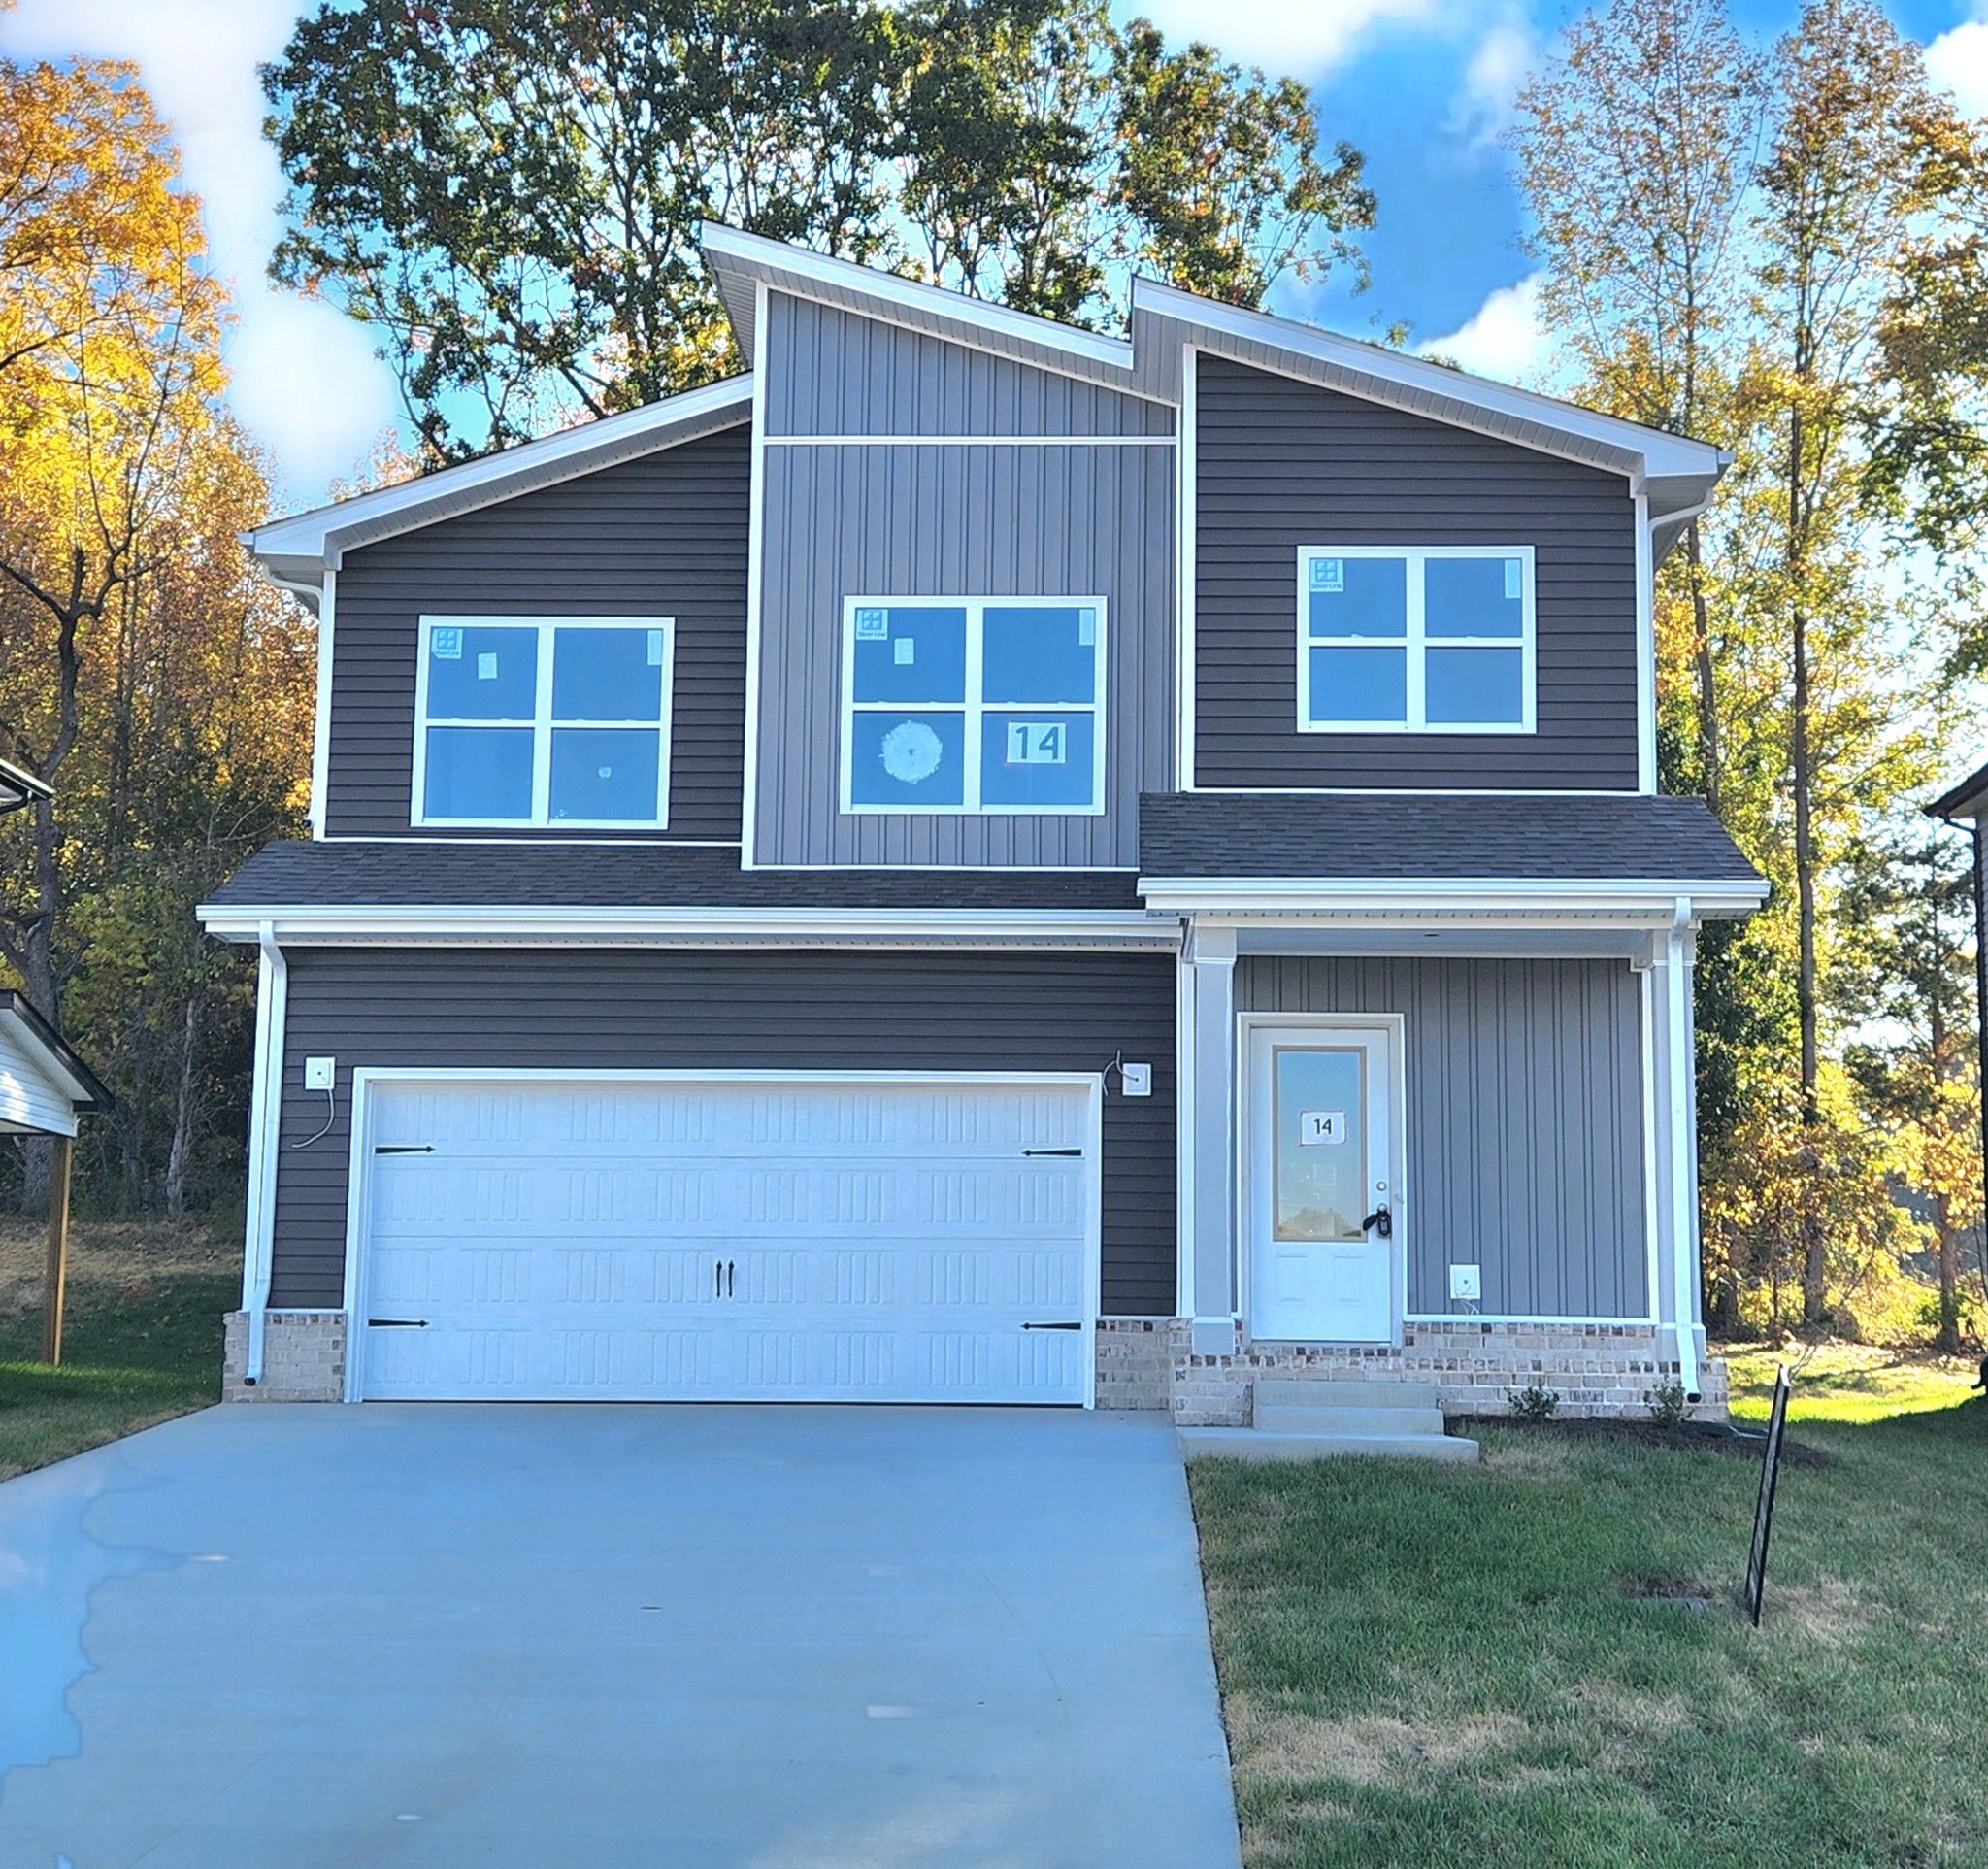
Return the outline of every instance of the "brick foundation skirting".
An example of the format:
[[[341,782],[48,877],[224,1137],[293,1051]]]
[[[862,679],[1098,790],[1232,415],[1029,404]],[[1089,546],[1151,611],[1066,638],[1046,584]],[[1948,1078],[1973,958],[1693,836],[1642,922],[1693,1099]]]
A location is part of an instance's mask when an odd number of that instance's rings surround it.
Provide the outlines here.
[[[1680,1373],[1674,1354],[1665,1355],[1657,1328],[1632,1325],[1449,1324],[1408,1326],[1399,1348],[1245,1344],[1232,1356],[1194,1356],[1186,1319],[1107,1320],[1098,1329],[1098,1407],[1169,1409],[1179,1426],[1247,1426],[1252,1422],[1254,1383],[1259,1376],[1314,1380],[1327,1384],[1381,1381],[1431,1384],[1447,1415],[1508,1414],[1509,1392],[1537,1384],[1560,1394],[1558,1413],[1566,1417],[1637,1416],[1647,1410],[1651,1390]],[[1698,1420],[1724,1420],[1728,1407],[1725,1364],[1709,1359],[1701,1364],[1701,1401],[1692,1412]]]
[[[226,1315],[224,1334],[223,1401],[338,1402],[344,1398],[346,1318],[342,1311],[273,1311],[266,1312],[262,1377],[252,1387],[243,1381],[248,1350],[248,1313],[237,1312]]]

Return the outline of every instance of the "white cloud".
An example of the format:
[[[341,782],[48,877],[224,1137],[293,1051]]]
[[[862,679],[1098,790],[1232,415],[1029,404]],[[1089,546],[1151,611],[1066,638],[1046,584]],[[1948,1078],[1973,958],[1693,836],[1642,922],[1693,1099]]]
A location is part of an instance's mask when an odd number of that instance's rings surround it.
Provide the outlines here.
[[[1425,22],[1445,9],[1445,0],[1154,0],[1120,10],[1144,16],[1174,40],[1205,39],[1230,59],[1282,73],[1312,76],[1348,58],[1358,40],[1373,27],[1387,22]]]
[[[1523,24],[1515,20],[1494,27],[1483,36],[1472,56],[1451,110],[1450,126],[1475,153],[1489,151],[1512,119],[1514,103],[1538,56],[1538,46]]]
[[[76,56],[131,59],[181,149],[187,187],[200,196],[214,267],[234,281],[238,323],[230,339],[231,406],[248,430],[270,451],[286,491],[297,501],[315,502],[332,477],[351,472],[398,412],[392,383],[365,332],[334,308],[275,290],[263,275],[280,227],[277,206],[284,187],[275,154],[259,134],[264,109],[255,67],[279,55],[297,16],[293,0],[22,0],[17,12],[0,20],[0,45],[13,57],[59,59]]]
[[[1494,289],[1475,313],[1460,329],[1418,346],[1419,353],[1455,364],[1474,374],[1511,383],[1536,373],[1547,358],[1547,344],[1538,320],[1541,275],[1535,273],[1510,285]]]
[[[1988,116],[1988,9],[1976,5],[1973,17],[1933,40],[1925,49],[1925,64],[1932,82],[1951,91],[1961,109],[1970,116]]]

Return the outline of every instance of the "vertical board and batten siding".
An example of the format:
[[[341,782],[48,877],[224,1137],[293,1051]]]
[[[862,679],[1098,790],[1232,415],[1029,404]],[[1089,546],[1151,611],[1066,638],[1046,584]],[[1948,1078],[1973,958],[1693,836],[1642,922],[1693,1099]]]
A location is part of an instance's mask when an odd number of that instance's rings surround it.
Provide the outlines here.
[[[768,411],[789,434],[943,433],[946,440],[915,446],[768,444],[763,462],[759,712],[753,861],[763,864],[1136,867],[1139,792],[1172,786],[1176,465],[1173,446],[981,444],[950,439],[964,423],[987,435],[1164,433],[1172,410],[1026,365],[776,294],[769,300]],[[844,602],[850,597],[1094,596],[1106,600],[1105,811],[1101,816],[843,814],[840,809]]]
[[[1258,957],[1238,962],[1237,1006],[1246,1012],[1402,1014],[1406,1051],[1408,1306],[1410,1316],[1463,1315],[1448,1297],[1448,1265],[1467,1262],[1481,1266],[1483,1315],[1638,1318],[1649,1316],[1639,980],[1624,961],[1594,959],[1522,960]]]
[[[1153,1064],[1153,1095],[1132,1100],[1109,1089],[1104,1108],[1102,1307],[1107,1316],[1172,1316],[1175,1304],[1175,960],[1172,954],[805,951],[392,950],[291,948],[272,1301],[278,1307],[337,1307],[343,1303],[352,1071],[359,1066],[542,1071],[597,1069],[1101,1072],[1116,1053]],[[301,1089],[303,1058],[337,1056],[336,1118],[328,1134],[305,1149],[326,1120],[324,1095]]]
[[[1638,784],[1636,515],[1624,477],[1204,353],[1196,362],[1195,784],[1212,788],[1394,787],[1635,790]],[[1297,553],[1300,547],[1339,545],[1532,545],[1536,551],[1538,672],[1536,733],[1501,735],[1299,733],[1296,726]]]
[[[814,301],[772,293],[759,363],[766,374],[766,436],[1171,435],[1176,412],[1168,405],[965,347]]]
[[[741,425],[352,551],[339,570],[335,605],[326,834],[378,837],[409,835],[418,625],[422,614],[522,616],[666,616],[676,618],[668,829],[588,830],[583,836],[730,840],[740,836],[743,786],[746,598],[749,546],[750,426]],[[421,829],[422,837],[545,837],[554,832]]]

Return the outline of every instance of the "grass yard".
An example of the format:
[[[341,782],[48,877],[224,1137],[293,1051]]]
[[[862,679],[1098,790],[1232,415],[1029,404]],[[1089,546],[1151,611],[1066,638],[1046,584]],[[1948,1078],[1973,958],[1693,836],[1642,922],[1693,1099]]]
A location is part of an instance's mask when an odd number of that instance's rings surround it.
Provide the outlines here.
[[[1341,1461],[1286,1467],[1200,1460],[1190,1471],[1249,1869],[1309,1865],[1629,1866],[1973,1865],[1988,1863],[1988,1409],[1949,1371],[1850,1358],[1810,1372],[1794,1438],[1830,1455],[1826,1468],[1783,1466],[1764,1628],[1751,1630],[1737,1607],[1759,1471],[1751,1458],[1487,1429],[1478,1468]],[[1648,1591],[1699,1594],[1700,1606],[1640,1599]]]
[[[1790,1420],[1873,1421],[1900,1415],[1951,1408],[1968,1400],[1980,1369],[1978,1359],[1939,1357],[1928,1352],[1905,1352],[1856,1345],[1823,1345],[1807,1355],[1748,1349],[1722,1351],[1728,1364],[1733,1416],[1743,1422],[1765,1421],[1769,1414],[1776,1365],[1785,1359],[1791,1370]]]
[[[40,1363],[42,1227],[11,1218],[0,1221],[0,1479],[62,1458],[219,1399],[222,1315],[240,1303],[240,1247],[222,1248],[198,1229],[156,1222],[76,1222],[72,1227],[64,1361],[58,1369]]]

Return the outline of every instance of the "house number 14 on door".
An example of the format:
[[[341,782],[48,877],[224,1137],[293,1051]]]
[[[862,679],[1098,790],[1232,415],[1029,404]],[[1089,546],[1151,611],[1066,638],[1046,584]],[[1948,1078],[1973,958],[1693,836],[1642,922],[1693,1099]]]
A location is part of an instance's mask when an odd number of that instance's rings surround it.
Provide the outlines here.
[[[1299,1116],[1299,1141],[1306,1146],[1343,1144],[1346,1138],[1346,1113],[1342,1111],[1300,1111]]]

